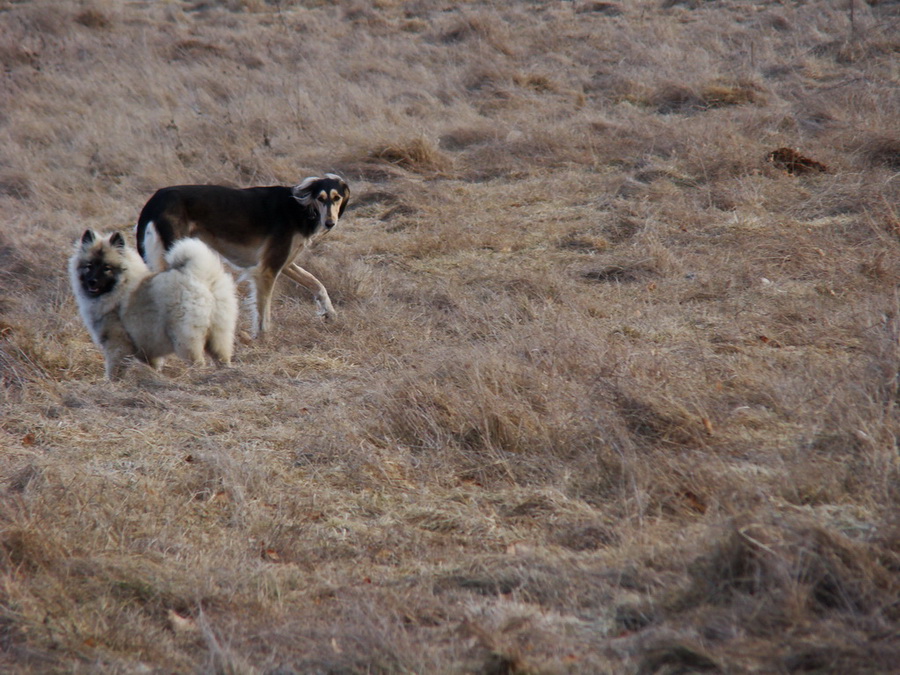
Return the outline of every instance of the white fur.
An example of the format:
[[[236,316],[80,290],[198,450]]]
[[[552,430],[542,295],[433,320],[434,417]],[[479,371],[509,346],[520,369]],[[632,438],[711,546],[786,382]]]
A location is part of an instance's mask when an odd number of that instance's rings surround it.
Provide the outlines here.
[[[143,244],[147,263],[150,269],[154,272],[162,272],[166,267],[166,252],[157,231],[155,224],[151,220],[147,226],[145,233]]]
[[[87,245],[79,244],[70,261],[70,277],[82,317],[96,343],[104,350],[107,377],[114,379],[121,371],[125,357],[134,356],[159,368],[164,356],[174,353],[191,363],[204,363],[204,350],[208,350],[222,365],[230,365],[238,313],[237,297],[232,277],[224,268],[217,254],[199,240],[190,238],[178,241],[165,256],[165,271],[152,273],[135,249],[112,247],[107,236]],[[84,256],[104,246],[112,262],[122,268],[119,282],[113,290],[97,298],[90,297],[81,288],[77,267]],[[149,227],[152,238],[158,240],[154,227]]]

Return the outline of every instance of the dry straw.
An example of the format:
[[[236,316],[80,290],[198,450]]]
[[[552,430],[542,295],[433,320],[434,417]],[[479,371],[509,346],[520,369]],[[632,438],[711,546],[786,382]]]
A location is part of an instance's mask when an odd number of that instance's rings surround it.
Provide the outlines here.
[[[323,2],[125,3],[37,0],[0,4],[0,666],[3,672],[463,673],[889,672],[900,659],[895,635],[898,618],[898,410],[900,241],[895,13],[892,3],[600,2],[549,3]],[[351,182],[351,205],[339,224],[298,261],[327,285],[339,318],[321,322],[306,291],[287,283],[276,290],[272,333],[263,340],[240,339],[231,370],[194,369],[174,360],[158,374],[136,365],[119,384],[104,382],[102,360],[77,315],[64,269],[72,244],[85,227],[131,235],[140,207],[158,187],[171,184],[288,185],[329,170]],[[786,148],[828,170],[792,172],[767,157]]]

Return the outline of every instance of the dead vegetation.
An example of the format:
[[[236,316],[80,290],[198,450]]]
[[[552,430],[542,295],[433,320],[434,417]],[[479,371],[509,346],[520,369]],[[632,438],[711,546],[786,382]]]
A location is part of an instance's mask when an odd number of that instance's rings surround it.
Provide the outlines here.
[[[7,672],[475,673],[891,673],[898,660],[898,371],[900,367],[900,243],[896,10],[892,3],[598,2],[555,3],[243,2],[33,2],[0,3],[0,580],[0,670]],[[102,358],[79,320],[64,271],[71,245],[84,227],[130,233],[141,205],[157,187],[174,183],[285,184],[330,170],[351,181],[352,202],[341,223],[300,261],[327,285],[340,317],[321,323],[303,289],[280,284],[271,336],[239,344],[231,370],[192,369],[174,361],[160,375],[134,367],[122,383],[104,383]],[[783,167],[767,160],[775,149],[789,150]]]

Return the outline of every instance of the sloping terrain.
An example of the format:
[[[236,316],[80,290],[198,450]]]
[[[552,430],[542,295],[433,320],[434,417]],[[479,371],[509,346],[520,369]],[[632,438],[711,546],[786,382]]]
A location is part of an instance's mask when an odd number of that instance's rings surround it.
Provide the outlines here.
[[[896,2],[585,1],[565,2],[234,0],[219,2],[0,1],[0,670],[13,673],[730,673],[889,673],[900,663],[900,537],[898,475],[900,332],[900,11]],[[351,185],[351,206],[337,227],[301,254],[299,262],[327,285],[339,317],[323,323],[306,291],[282,279],[275,294],[272,332],[257,342],[242,335],[232,369],[190,368],[172,358],[160,374],[137,364],[112,385],[79,317],[66,276],[66,260],[85,227],[131,235],[140,207],[158,187],[174,184],[287,185],[332,170]]]

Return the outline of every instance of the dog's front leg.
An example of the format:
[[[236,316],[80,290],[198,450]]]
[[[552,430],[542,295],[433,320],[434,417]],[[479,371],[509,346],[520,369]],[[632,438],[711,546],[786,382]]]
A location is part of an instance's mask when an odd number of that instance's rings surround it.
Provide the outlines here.
[[[126,359],[134,354],[134,350],[121,345],[116,346],[108,346],[105,351],[105,375],[108,381],[115,381],[121,378],[126,366]]]
[[[105,365],[105,375],[108,381],[115,381],[121,378],[126,366],[126,359],[135,355],[137,351],[131,339],[118,316],[108,316],[100,328],[99,341],[103,348]]]
[[[106,355],[105,364],[105,375],[106,379],[112,382],[121,378],[122,373],[124,370],[124,359],[111,355]]]
[[[313,294],[317,307],[317,314],[327,319],[336,317],[336,312],[331,302],[327,291],[323,284],[313,275],[294,263],[290,263],[283,271],[284,274],[294,281],[310,290]]]

